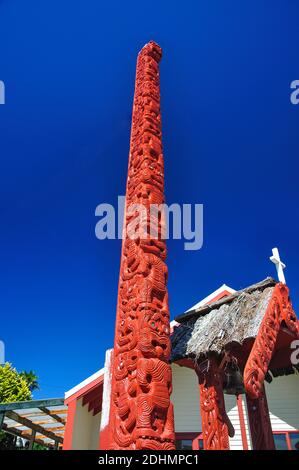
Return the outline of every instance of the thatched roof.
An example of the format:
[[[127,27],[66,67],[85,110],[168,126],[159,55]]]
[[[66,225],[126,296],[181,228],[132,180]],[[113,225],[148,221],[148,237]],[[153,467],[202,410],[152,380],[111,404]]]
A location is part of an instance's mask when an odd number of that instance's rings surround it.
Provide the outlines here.
[[[171,338],[172,344],[172,361],[189,357],[196,358],[203,358],[211,353],[222,354],[229,344],[238,344],[242,345],[245,340],[256,337],[276,283],[275,279],[269,278],[263,281],[233,294],[209,305],[203,306],[179,316],[175,319],[182,324],[175,328]]]

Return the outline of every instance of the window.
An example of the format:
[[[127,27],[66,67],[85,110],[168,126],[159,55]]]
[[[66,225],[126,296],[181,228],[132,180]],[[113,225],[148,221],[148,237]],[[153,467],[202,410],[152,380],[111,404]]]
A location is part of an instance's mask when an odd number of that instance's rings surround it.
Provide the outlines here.
[[[188,450],[192,449],[192,439],[177,439],[175,445],[176,443],[176,449],[179,450]]]
[[[288,444],[286,438],[286,434],[284,433],[276,433],[278,434],[274,434],[274,438],[275,446],[276,450],[288,450]]]
[[[293,433],[289,433],[289,437],[291,442],[292,449],[295,450],[299,450],[299,432],[291,432]]]
[[[299,450],[299,431],[283,431],[279,432],[274,432],[274,439],[276,450]]]
[[[203,450],[203,445],[202,434],[194,433],[176,433],[176,439],[175,443],[177,451],[178,450]]]

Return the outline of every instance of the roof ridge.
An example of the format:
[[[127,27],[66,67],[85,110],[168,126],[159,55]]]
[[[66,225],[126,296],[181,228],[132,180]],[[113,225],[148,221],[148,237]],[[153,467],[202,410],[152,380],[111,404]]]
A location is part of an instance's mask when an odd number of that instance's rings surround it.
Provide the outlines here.
[[[214,302],[213,303],[200,306],[197,308],[188,311],[175,317],[175,321],[179,322],[183,322],[193,317],[203,315],[211,311],[212,310],[217,309],[222,305],[231,302],[242,294],[244,293],[248,293],[252,292],[256,290],[264,290],[266,287],[273,286],[278,282],[273,278],[268,276],[267,278],[246,288],[239,290],[232,294]]]

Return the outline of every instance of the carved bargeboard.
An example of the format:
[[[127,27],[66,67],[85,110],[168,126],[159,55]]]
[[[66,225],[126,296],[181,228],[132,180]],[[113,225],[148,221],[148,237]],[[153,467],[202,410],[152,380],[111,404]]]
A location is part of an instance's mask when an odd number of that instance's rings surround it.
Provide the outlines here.
[[[246,391],[250,399],[257,399],[263,396],[264,382],[265,376],[267,372],[274,352],[278,334],[283,321],[287,328],[297,337],[299,337],[299,332],[298,321],[295,314],[290,300],[288,287],[284,284],[278,283],[275,287],[265,314],[245,367],[244,374],[244,383]]]

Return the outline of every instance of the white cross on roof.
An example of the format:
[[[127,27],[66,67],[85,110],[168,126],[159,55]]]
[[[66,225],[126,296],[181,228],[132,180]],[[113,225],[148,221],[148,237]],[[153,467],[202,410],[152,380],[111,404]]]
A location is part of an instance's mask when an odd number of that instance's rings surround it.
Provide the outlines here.
[[[278,248],[273,248],[272,250],[273,256],[270,257],[270,259],[276,266],[278,277],[278,278],[280,282],[286,284],[286,282],[283,270],[286,268],[286,265],[281,261],[279,253]]]

